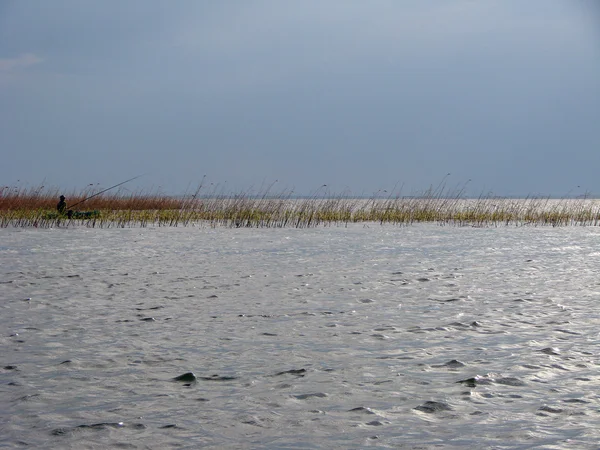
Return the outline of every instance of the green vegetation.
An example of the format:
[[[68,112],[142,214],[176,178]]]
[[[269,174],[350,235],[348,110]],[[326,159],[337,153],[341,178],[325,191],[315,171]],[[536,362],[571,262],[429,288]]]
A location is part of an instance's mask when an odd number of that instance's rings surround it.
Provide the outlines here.
[[[461,190],[454,192],[448,191],[442,184],[417,196],[406,197],[394,192],[385,198],[377,194],[370,198],[354,198],[348,194],[332,195],[321,188],[307,198],[293,198],[291,190],[273,194],[270,187],[258,194],[250,192],[227,194],[215,191],[203,193],[201,185],[193,194],[177,198],[154,192],[140,192],[130,193],[120,190],[115,193],[102,193],[78,205],[71,218],[57,213],[56,208],[60,191],[43,187],[34,189],[0,188],[0,227],[49,227],[80,225],[91,227],[199,226],[252,227],[291,227],[302,228],[319,226],[340,225],[357,222],[402,225],[425,222],[443,225],[472,226],[515,226],[528,225],[539,226],[600,225],[600,202],[588,199],[554,199],[535,197],[513,199],[482,196],[476,199],[465,199]],[[80,192],[73,192],[67,195],[67,203],[73,205],[95,194],[91,187]]]

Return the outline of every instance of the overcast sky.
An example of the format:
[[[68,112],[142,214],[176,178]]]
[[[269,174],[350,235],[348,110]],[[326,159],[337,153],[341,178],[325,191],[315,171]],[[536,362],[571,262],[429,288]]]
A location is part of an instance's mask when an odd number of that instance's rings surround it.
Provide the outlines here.
[[[575,195],[587,191],[600,195],[600,0],[213,0],[51,0],[0,0],[0,184],[34,186],[42,184],[71,189],[98,183],[106,187],[142,173],[146,174],[130,186],[181,194],[203,178],[233,192],[259,188],[263,183],[307,194],[326,184],[332,193],[368,194],[399,185],[409,195],[445,180],[449,187],[465,185],[470,196],[490,191],[497,195]]]

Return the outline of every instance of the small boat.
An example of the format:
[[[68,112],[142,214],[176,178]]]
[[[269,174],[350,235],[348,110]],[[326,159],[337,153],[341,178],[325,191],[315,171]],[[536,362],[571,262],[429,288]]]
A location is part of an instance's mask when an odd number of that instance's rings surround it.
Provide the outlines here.
[[[96,218],[100,217],[100,211],[96,210],[92,210],[94,211],[68,211],[67,216],[68,218],[73,219],[89,219]]]
[[[99,210],[85,211],[74,211],[70,210],[70,211],[64,213],[54,212],[50,212],[45,214],[44,218],[50,220],[57,220],[61,219],[70,220],[68,219],[82,220],[98,218],[101,216],[101,212]]]

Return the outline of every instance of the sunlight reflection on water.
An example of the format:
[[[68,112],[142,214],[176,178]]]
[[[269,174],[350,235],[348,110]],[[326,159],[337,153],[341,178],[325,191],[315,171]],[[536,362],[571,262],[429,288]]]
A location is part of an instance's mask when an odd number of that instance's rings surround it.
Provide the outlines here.
[[[423,225],[404,227],[355,225],[347,228],[285,229],[212,229],[208,228],[0,230],[1,411],[2,447],[86,448],[110,446],[164,448],[179,446],[215,448],[344,448],[417,446],[450,448],[504,446],[511,448],[592,448],[599,441],[598,368],[599,228],[464,228]],[[192,383],[172,380],[188,371],[196,375]]]

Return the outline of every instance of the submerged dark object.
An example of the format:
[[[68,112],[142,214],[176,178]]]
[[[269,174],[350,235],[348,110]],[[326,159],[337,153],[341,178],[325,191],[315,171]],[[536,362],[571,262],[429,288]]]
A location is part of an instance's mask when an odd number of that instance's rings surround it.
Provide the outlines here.
[[[208,381],[229,381],[237,379],[239,377],[231,376],[223,376],[216,374],[209,376],[199,377],[203,380]]]
[[[188,372],[174,378],[173,380],[175,381],[186,382],[194,382],[198,379],[197,378],[193,372]]]
[[[421,405],[414,408],[415,409],[427,413],[431,414],[444,411],[450,411],[453,409],[449,405],[443,402],[428,401]]]
[[[197,382],[200,378],[200,380],[211,381],[230,381],[239,378],[235,376],[223,376],[216,374],[209,376],[204,376],[198,377],[192,372],[188,372],[174,378],[173,381],[177,381],[187,383],[192,383]]]
[[[300,369],[293,369],[279,372],[273,375],[274,376],[278,376],[288,374],[296,375],[300,377],[306,376],[305,375],[307,371],[303,368]]]
[[[478,379],[474,377],[466,379],[457,381],[456,383],[464,384],[465,386],[470,387],[476,387]]]
[[[479,385],[486,385],[495,384],[513,386],[526,386],[526,383],[518,378],[514,377],[501,377],[495,378],[491,376],[481,376],[477,375],[477,376],[470,378],[462,380],[457,381],[456,383],[462,384],[468,387],[476,387]]]

